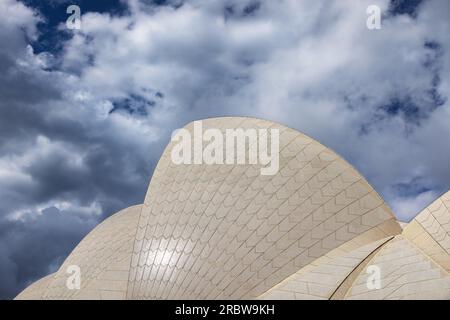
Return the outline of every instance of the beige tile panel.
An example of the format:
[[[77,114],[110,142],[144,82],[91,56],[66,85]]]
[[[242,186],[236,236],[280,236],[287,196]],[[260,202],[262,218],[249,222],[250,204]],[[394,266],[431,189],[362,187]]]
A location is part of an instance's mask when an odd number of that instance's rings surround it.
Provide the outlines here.
[[[439,245],[449,256],[450,252],[450,191],[449,191],[436,200],[421,212],[405,229],[405,233],[411,234],[414,231],[411,229],[417,229],[416,223],[418,223]],[[430,241],[424,240],[427,244]],[[436,249],[432,249],[434,253]],[[447,269],[448,271],[448,264]]]
[[[424,254],[407,239],[399,235],[382,247],[370,261],[355,280],[345,297],[347,299],[450,299],[450,277],[446,271]],[[368,277],[367,268],[372,265],[380,267],[381,276],[381,289],[369,289],[367,285]]]
[[[312,262],[304,267],[269,290],[259,297],[261,299],[277,299],[287,295],[286,291],[292,293],[292,299],[330,299],[335,292],[347,278],[363,260],[375,250],[387,241],[392,238],[391,227],[398,233],[400,229],[393,219],[385,223],[383,227],[375,227],[356,237]]]
[[[450,274],[450,255],[440,245],[422,226],[422,225],[413,219],[403,231],[402,235],[409,240],[420,249],[431,259],[438,264]]]
[[[126,209],[108,218],[83,239],[56,273],[37,282],[23,291],[17,298],[70,299],[230,299],[268,297],[275,299],[392,299],[449,299],[449,260],[450,192],[443,196],[426,209],[402,231],[386,204],[360,174],[336,154],[312,139],[294,130],[268,121],[249,118],[216,118],[203,121],[204,128],[213,127],[224,131],[229,128],[275,128],[280,130],[280,170],[273,176],[261,176],[259,165],[174,165],[170,159],[171,144],[166,148],[155,170],[143,205]],[[374,264],[380,266],[382,273],[382,289],[368,290],[366,268]],[[81,290],[67,290],[68,265],[79,265],[82,273]],[[192,130],[192,123],[185,127]]]
[[[356,266],[352,271],[332,294],[330,298],[332,300],[343,300],[346,295],[352,286],[354,282],[367,265],[369,264],[372,259],[387,243],[394,238],[390,238],[384,242],[373,251]]]
[[[280,170],[275,176],[261,176],[258,165],[174,165],[170,159],[171,144],[166,148],[153,175],[140,217],[133,252],[127,297],[159,299],[170,298],[255,298],[304,266],[364,232],[393,218],[389,209],[369,184],[346,162],[333,152],[312,139],[294,130],[263,120],[247,118],[217,118],[202,121],[204,128],[212,127],[224,130],[228,128],[276,128],[280,130]],[[185,127],[192,130],[192,123]]]
[[[88,234],[71,253],[56,273],[52,277],[42,295],[42,299],[124,299],[126,295],[132,250],[141,206],[137,205],[123,210],[106,219]],[[71,275],[65,272],[70,265],[80,266],[81,276],[81,290],[69,290],[66,285],[67,279]]]

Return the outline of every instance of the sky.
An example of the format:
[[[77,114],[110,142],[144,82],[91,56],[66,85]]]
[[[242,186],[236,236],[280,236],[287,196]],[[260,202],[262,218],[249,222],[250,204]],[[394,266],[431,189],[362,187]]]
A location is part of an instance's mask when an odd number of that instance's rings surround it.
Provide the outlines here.
[[[216,116],[251,116],[275,121],[301,131],[334,150],[361,172],[386,201],[400,221],[408,221],[450,187],[450,1],[446,0],[317,0],[313,1],[201,0],[82,0],[0,0],[0,299],[11,299],[30,283],[56,270],[79,241],[97,224],[118,210],[142,202],[154,167],[174,130],[193,120]],[[67,6],[77,4],[81,10],[81,30],[66,28]],[[366,25],[369,5],[377,5],[382,11],[381,29],[369,30]]]

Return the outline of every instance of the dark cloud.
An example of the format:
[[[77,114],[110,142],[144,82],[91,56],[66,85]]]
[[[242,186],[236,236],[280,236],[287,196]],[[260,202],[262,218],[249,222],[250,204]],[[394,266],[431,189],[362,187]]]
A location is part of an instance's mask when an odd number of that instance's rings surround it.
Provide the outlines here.
[[[416,17],[418,12],[419,7],[424,0],[391,0],[389,10],[392,14],[396,15],[403,14],[407,14],[413,17]]]
[[[52,207],[43,210],[38,216],[27,217],[23,220],[11,221],[0,220],[0,299],[11,299],[21,290],[34,281],[56,270],[70,252],[80,240],[98,221],[92,217],[79,215],[75,212],[65,212]]]
[[[123,99],[113,101],[113,108],[109,111],[111,113],[122,110],[127,112],[131,114],[136,114],[142,116],[148,116],[148,109],[155,106],[155,101],[147,99],[139,95],[131,94],[130,97]]]
[[[71,98],[71,84],[66,73],[46,70],[44,56],[36,53],[28,46],[22,25],[6,26],[7,32],[0,31],[0,39],[11,44],[0,48],[0,199],[0,299],[12,298],[29,283],[55,270],[86,233],[106,217],[125,207],[142,202],[157,153],[161,150],[158,144],[154,146],[155,154],[144,153],[145,137],[138,137],[138,131],[128,130],[125,134],[120,132],[123,117],[102,117],[92,112],[92,105],[103,101],[80,101]],[[34,23],[25,19],[23,24]],[[163,98],[161,92],[157,98]],[[150,134],[148,140],[154,140]]]
[[[63,42],[70,39],[72,33],[58,28],[60,24],[64,24],[69,16],[66,11],[69,5],[78,5],[81,9],[83,14],[90,12],[106,13],[119,16],[128,13],[128,8],[125,2],[120,0],[93,1],[89,0],[19,0],[24,4],[34,9],[42,14],[43,20],[37,26],[40,35],[36,40],[31,42],[36,53],[45,52],[50,52],[54,54],[59,54],[63,47]]]
[[[90,229],[109,215],[125,207],[142,202],[153,168],[173,130],[193,120],[214,116],[247,115],[278,121],[309,134],[337,151],[357,167],[405,220],[450,186],[450,142],[436,138],[450,135],[449,87],[450,61],[448,38],[441,32],[448,29],[448,2],[439,0],[416,1],[408,7],[403,1],[392,4],[376,1],[385,11],[394,10],[379,31],[368,31],[365,25],[366,7],[374,1],[359,1],[351,4],[341,1],[209,1],[203,0],[179,1],[115,1],[79,1],[83,14],[82,31],[69,32],[57,28],[65,19],[66,0],[41,1],[23,0],[29,9],[13,0],[3,0],[0,4],[0,19],[8,7],[16,6],[0,22],[0,39],[3,44],[0,51],[0,298],[12,298],[29,283],[55,270],[71,250]]]

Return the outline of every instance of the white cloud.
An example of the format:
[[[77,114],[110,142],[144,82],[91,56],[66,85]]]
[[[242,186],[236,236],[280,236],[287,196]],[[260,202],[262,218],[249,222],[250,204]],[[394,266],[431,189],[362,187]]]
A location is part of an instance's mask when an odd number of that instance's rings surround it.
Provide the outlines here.
[[[176,9],[169,7],[140,10],[136,1],[132,15],[119,17],[89,13],[83,16],[83,30],[66,45],[65,63],[67,68],[78,65],[82,87],[101,99],[112,99],[137,93],[150,100],[155,91],[164,92],[164,99],[156,104],[146,120],[148,124],[160,129],[160,138],[168,134],[167,128],[174,129],[193,119],[219,115],[248,115],[277,120],[307,133],[339,152],[359,169],[390,202],[393,198],[386,190],[397,183],[423,175],[431,177],[431,187],[441,190],[449,187],[450,175],[445,158],[435,156],[437,149],[449,155],[450,149],[440,137],[447,133],[449,102],[435,110],[430,92],[433,88],[444,98],[448,97],[448,68],[449,60],[448,39],[441,33],[449,24],[444,12],[448,5],[445,1],[427,1],[421,8],[417,20],[405,15],[384,17],[381,30],[370,31],[366,27],[366,6],[377,3],[385,13],[390,2],[385,0],[349,2],[303,1],[263,2],[253,15],[243,17],[244,3],[230,1],[215,2],[191,1]],[[379,108],[394,99],[413,102],[417,115],[398,110],[388,114]],[[434,40],[443,46],[442,56],[436,58],[435,67],[425,66],[427,58],[437,54],[423,45]],[[434,87],[437,71],[441,82]],[[226,4],[234,13],[225,14]],[[370,128],[362,136],[361,128]]]
[[[62,214],[81,224],[95,220],[127,205],[142,201],[151,171],[174,130],[195,119],[227,115],[247,115],[277,121],[304,132],[335,150],[361,171],[388,202],[401,219],[408,220],[436,196],[450,188],[450,125],[450,40],[448,36],[450,4],[447,0],[427,0],[419,7],[417,19],[406,15],[384,16],[381,30],[366,29],[366,7],[375,3],[387,14],[389,0],[333,1],[305,1],[294,0],[272,1],[204,0],[187,1],[181,6],[157,6],[129,0],[130,13],[117,16],[88,12],[82,16],[82,30],[70,31],[73,35],[56,57],[49,53],[36,54],[28,44],[38,35],[37,22],[43,19],[33,10],[14,0],[2,0],[0,4],[0,39],[4,45],[0,49],[0,198],[8,200],[0,203],[1,216],[40,216],[46,223]],[[423,189],[412,188],[418,180]]]
[[[36,24],[40,19],[37,13],[33,10],[26,6],[22,3],[15,0],[3,0],[0,4],[0,10],[1,14],[0,25],[1,29],[10,31],[16,28],[24,28],[28,36],[36,36]]]
[[[429,205],[441,195],[433,191],[426,191],[415,196],[403,198],[397,197],[391,200],[391,204],[392,208],[396,213],[399,220],[404,222],[408,222],[418,213]]]
[[[83,15],[82,31],[74,31],[74,37],[65,44],[62,59],[63,73],[55,71],[51,73],[58,82],[65,104],[47,104],[49,121],[78,119],[102,134],[111,135],[121,144],[132,143],[144,158],[149,158],[146,149],[152,144],[163,146],[172,130],[191,120],[215,115],[250,115],[278,121],[305,132],[336,150],[358,168],[390,202],[394,196],[386,191],[402,181],[423,176],[430,177],[430,187],[441,190],[449,187],[450,174],[445,160],[450,150],[450,146],[435,138],[448,134],[449,102],[434,111],[434,102],[429,92],[433,89],[445,99],[449,93],[449,44],[442,32],[449,24],[442,12],[449,6],[443,1],[427,1],[421,8],[417,19],[402,15],[383,19],[381,30],[370,31],[366,27],[366,6],[377,3],[386,13],[388,0],[351,2],[303,1],[263,2],[245,17],[246,3],[229,1],[215,2],[191,1],[176,9],[172,7],[145,7],[133,1],[131,14],[113,17],[107,14],[87,13]],[[26,27],[33,31],[38,18],[36,13],[21,4],[8,0],[6,8],[16,7],[15,15],[5,20],[9,28]],[[115,102],[137,96],[153,104],[146,111],[148,115],[139,117],[122,112],[109,113]],[[48,65],[49,56],[45,54],[36,55],[28,49],[17,64],[37,73]],[[424,119],[415,119],[400,109],[387,114],[379,107],[388,105],[392,99],[413,102],[417,113]],[[423,45],[433,41],[440,44],[441,56],[432,48]],[[434,65],[425,64],[435,56]],[[157,100],[156,93],[163,93],[163,98]],[[154,162],[159,155],[152,154]]]

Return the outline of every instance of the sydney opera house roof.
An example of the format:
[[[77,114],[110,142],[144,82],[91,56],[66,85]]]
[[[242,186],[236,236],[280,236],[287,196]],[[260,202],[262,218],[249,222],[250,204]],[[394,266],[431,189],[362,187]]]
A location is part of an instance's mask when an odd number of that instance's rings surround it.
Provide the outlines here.
[[[258,119],[231,117],[203,120],[203,126],[223,130],[230,128],[275,128],[279,130],[279,171],[273,175],[261,175],[259,164],[175,164],[170,158],[173,142],[167,146],[154,172],[143,204],[124,209],[105,220],[84,238],[55,273],[38,280],[18,295],[15,299],[450,299],[450,192],[442,196],[425,209],[412,221],[402,228],[385,202],[361,175],[352,166],[331,150],[300,132],[272,122]],[[80,268],[81,280],[79,290],[67,287],[68,267],[74,265]],[[375,273],[379,275],[379,285],[370,285]],[[192,122],[185,129],[193,130]]]

